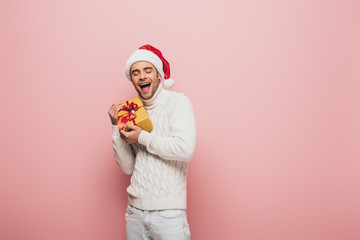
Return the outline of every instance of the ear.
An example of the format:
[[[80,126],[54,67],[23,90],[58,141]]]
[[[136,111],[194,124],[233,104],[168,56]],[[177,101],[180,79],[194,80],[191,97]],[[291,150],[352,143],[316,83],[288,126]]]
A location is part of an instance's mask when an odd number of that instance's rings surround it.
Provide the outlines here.
[[[130,80],[133,85],[135,85],[131,75],[130,76]]]

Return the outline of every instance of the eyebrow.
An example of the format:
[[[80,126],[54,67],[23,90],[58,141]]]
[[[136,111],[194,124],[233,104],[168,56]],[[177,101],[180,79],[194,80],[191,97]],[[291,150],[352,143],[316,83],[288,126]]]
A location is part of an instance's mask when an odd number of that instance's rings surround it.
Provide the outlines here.
[[[143,70],[152,69],[154,68],[152,67],[147,67],[143,68]],[[136,71],[140,71],[137,69],[134,70],[130,73],[134,73]]]

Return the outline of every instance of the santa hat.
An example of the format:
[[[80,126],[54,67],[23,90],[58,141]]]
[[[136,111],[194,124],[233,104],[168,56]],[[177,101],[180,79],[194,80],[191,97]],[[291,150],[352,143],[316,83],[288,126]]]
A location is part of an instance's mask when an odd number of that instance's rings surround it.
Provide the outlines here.
[[[163,84],[166,89],[168,89],[172,88],[174,84],[174,80],[170,78],[170,66],[166,59],[163,57],[161,51],[154,47],[148,44],[142,46],[131,54],[126,63],[126,66],[125,73],[128,79],[131,80],[130,73],[130,69],[133,63],[140,61],[147,61],[153,64],[159,73],[165,80]]]

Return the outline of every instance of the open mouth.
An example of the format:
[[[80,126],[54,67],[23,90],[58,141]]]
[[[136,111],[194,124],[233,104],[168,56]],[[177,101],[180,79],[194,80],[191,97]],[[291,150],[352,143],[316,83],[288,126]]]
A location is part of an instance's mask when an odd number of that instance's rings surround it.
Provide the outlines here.
[[[144,84],[140,84],[141,91],[143,92],[147,92],[149,90],[151,83],[142,83]]]

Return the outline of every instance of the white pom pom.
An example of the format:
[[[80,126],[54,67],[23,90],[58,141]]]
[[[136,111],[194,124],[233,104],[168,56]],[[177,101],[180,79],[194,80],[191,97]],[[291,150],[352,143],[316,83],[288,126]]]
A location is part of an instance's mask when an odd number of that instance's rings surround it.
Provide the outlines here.
[[[170,78],[166,79],[165,80],[163,83],[163,86],[167,89],[171,89],[174,85],[174,80]]]

